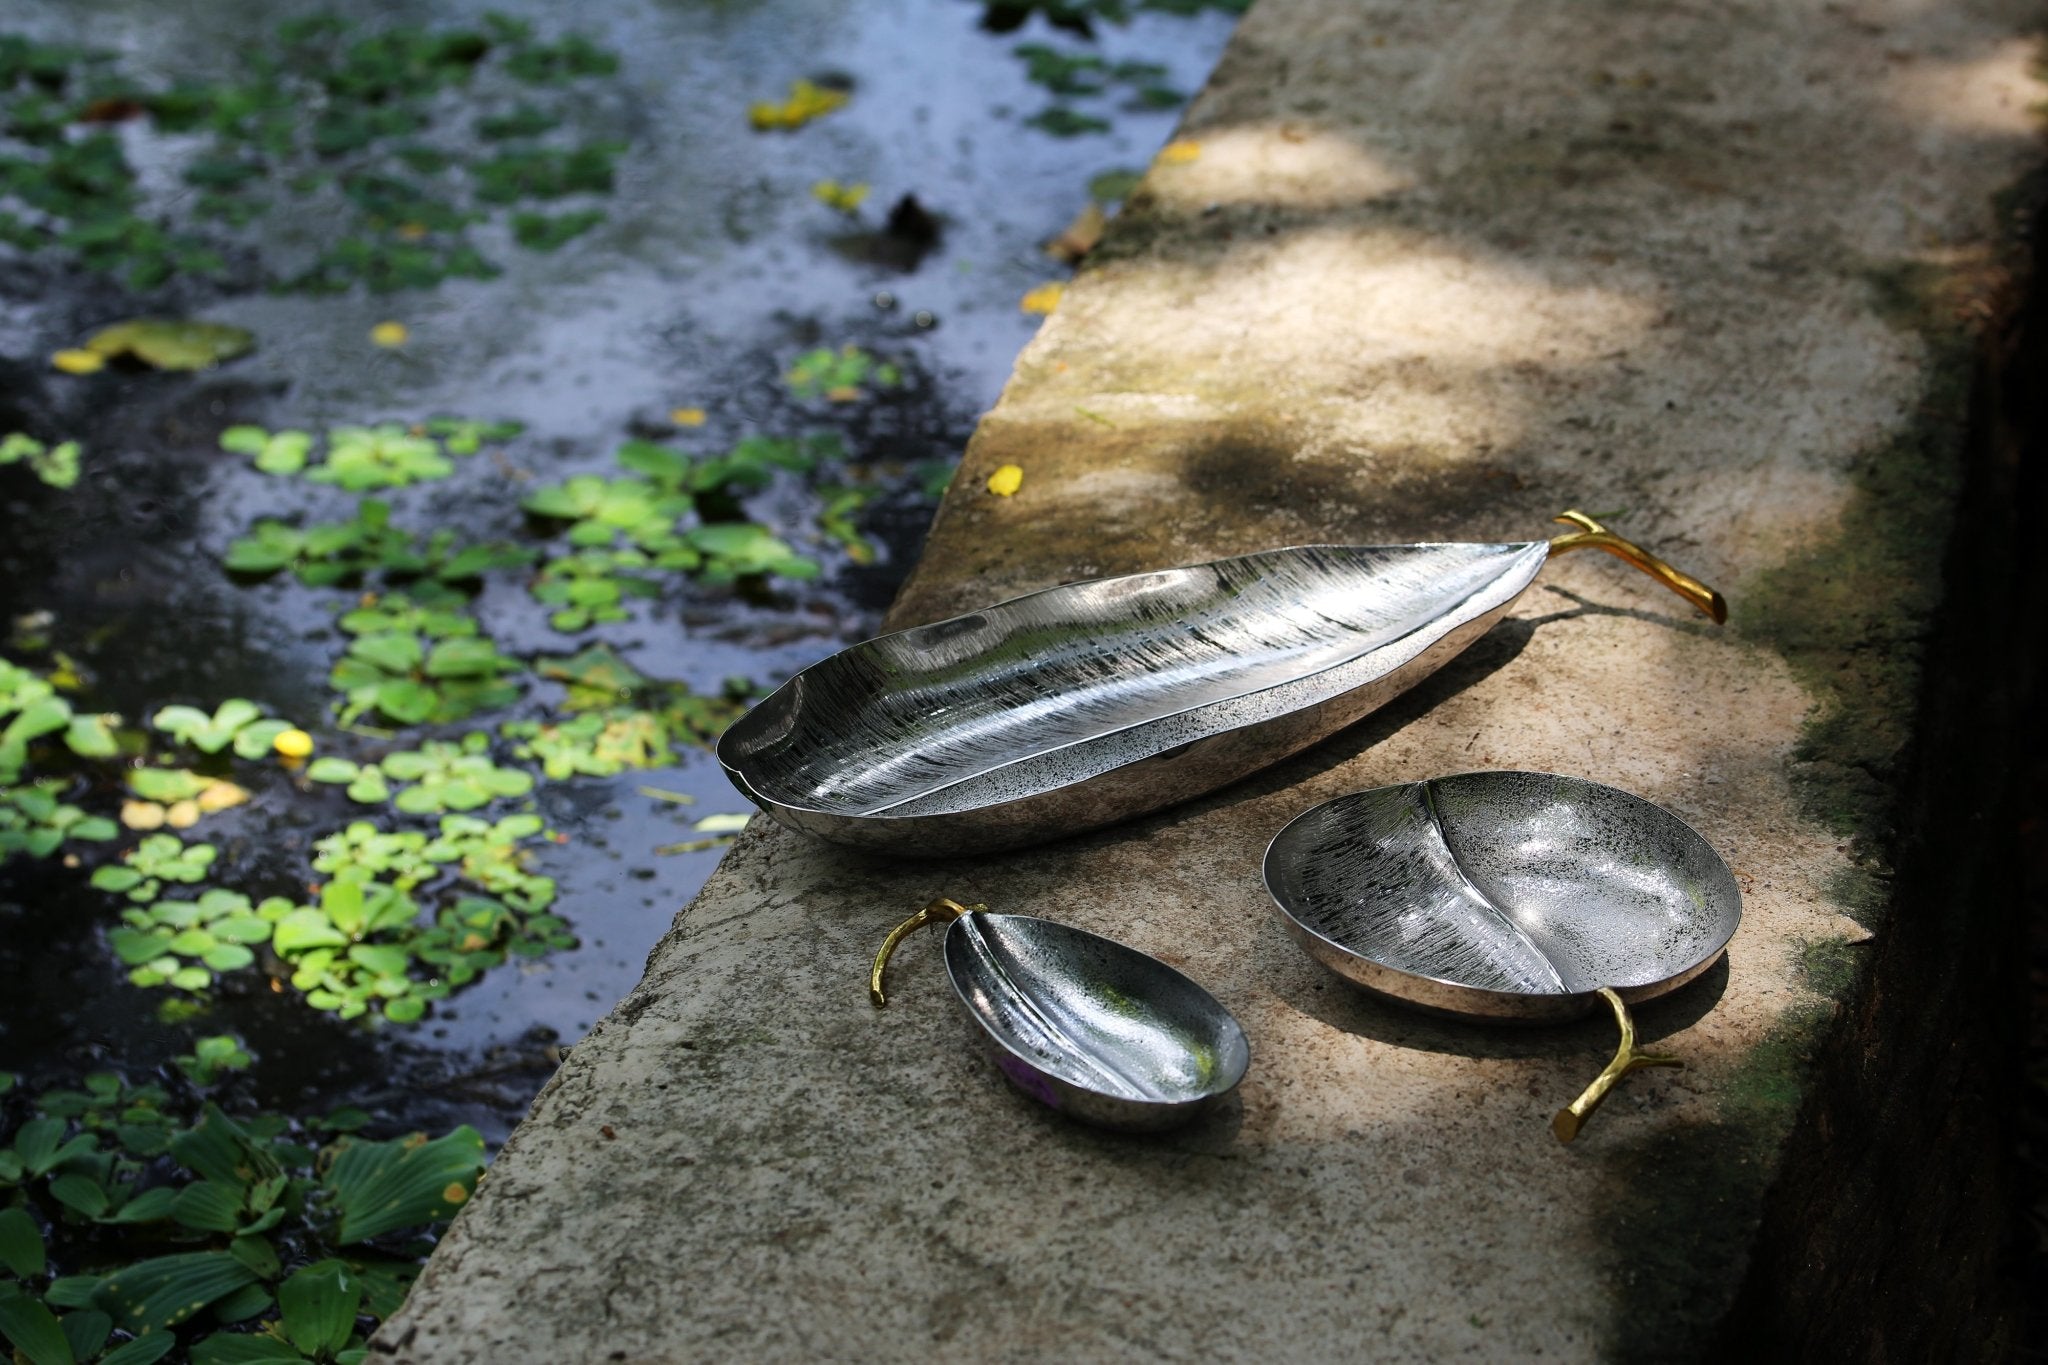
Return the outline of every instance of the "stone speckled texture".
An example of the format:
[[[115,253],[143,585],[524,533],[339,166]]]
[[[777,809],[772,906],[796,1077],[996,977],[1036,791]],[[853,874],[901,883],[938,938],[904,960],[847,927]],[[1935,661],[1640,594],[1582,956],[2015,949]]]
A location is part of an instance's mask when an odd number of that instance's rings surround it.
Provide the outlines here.
[[[1155,167],[980,428],[891,624],[908,625],[1050,583],[1299,543],[1533,538],[1562,507],[1581,506],[1728,593],[1734,616],[1722,630],[1605,556],[1556,560],[1495,631],[1409,695],[1326,744],[1211,797],[1084,838],[999,857],[920,865],[890,862],[756,825],[652,955],[643,984],[575,1048],[375,1346],[381,1356],[432,1361],[798,1359],[937,1354],[966,1359],[1488,1359],[1685,1353],[1726,1309],[1798,1087],[1793,1020],[1814,1014],[1808,945],[1863,938],[1848,901],[1869,809],[1823,810],[1811,779],[1836,731],[1883,735],[1813,655],[1785,637],[1797,583],[1846,585],[1897,623],[1882,648],[1906,677],[1937,564],[1948,446],[1920,435],[1964,420],[1939,337],[1970,336],[2000,285],[1993,196],[2037,163],[2027,7],[1995,3],[1663,6],[1259,0],[1184,125],[1200,156]],[[1546,1119],[1607,1060],[1606,1024],[1518,1030],[1443,1023],[1362,998],[1291,945],[1258,880],[1266,840],[1314,802],[1372,785],[1492,766],[1562,771],[1623,787],[1671,808],[1724,853],[1747,898],[1726,965],[1640,1015],[1643,1036],[1691,1065],[1631,1075],[1573,1148],[1554,1143]],[[898,953],[887,1012],[866,1003],[865,964],[891,925],[935,894],[1065,921],[1151,951],[1209,987],[1250,1032],[1253,1067],[1232,1105],[1165,1138],[1113,1137],[1066,1124],[1003,1086],[955,1012],[931,938]],[[1692,1133],[1720,1154],[1650,1200],[1656,1153]],[[1003,463],[1026,471],[1015,498],[981,491]],[[1920,522],[1871,497],[1915,489]]]

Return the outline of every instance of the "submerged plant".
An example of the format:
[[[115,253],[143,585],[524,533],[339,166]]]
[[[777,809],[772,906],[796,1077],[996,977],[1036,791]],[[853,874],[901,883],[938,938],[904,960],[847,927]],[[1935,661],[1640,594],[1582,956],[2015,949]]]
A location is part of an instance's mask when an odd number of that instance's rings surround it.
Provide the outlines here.
[[[837,349],[818,348],[800,355],[785,373],[784,380],[792,395],[801,400],[824,398],[833,402],[855,402],[866,396],[862,385],[872,384],[881,388],[894,388],[902,382],[902,372],[896,364],[879,360],[858,346],[849,343]]]
[[[221,74],[165,87],[122,74],[111,56],[0,36],[0,239],[17,250],[61,249],[93,269],[121,273],[134,288],[152,288],[179,274],[224,275],[232,255],[242,269],[256,268],[266,241],[251,229],[285,196],[305,201],[326,233],[313,263],[273,284],[314,292],[429,287],[450,276],[482,278],[498,272],[468,236],[471,227],[523,202],[608,193],[621,142],[596,140],[565,148],[553,142],[588,102],[562,99],[542,89],[613,74],[617,58],[577,36],[541,41],[527,24],[491,15],[475,28],[394,26],[366,32],[328,14],[293,20],[227,55]],[[137,138],[184,183],[177,198],[151,202],[115,133],[88,130],[108,118],[131,119]],[[482,127],[496,149],[490,156],[464,155],[445,118],[452,109],[489,107],[512,95],[511,112],[485,115]],[[515,241],[545,250],[590,226],[596,210],[574,210],[537,227],[513,223]],[[160,134],[210,135],[210,145],[168,140]],[[466,86],[469,99],[456,104],[438,96]]]

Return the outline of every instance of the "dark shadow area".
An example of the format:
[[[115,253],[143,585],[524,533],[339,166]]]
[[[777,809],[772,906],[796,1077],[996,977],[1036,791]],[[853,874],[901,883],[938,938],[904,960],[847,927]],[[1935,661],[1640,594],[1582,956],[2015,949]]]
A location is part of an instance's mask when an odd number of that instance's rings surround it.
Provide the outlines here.
[[[1313,972],[1294,972],[1275,984],[1275,994],[1287,1004],[1333,1028],[1394,1046],[1441,1054],[1480,1058],[1518,1058],[1613,1053],[1617,1034],[1605,1007],[1597,1003],[1586,1019],[1560,1024],[1533,1024],[1507,1020],[1493,1022],[1438,1015],[1377,995],[1318,968]],[[1650,1043],[1692,1027],[1718,1004],[1729,982],[1729,957],[1725,954],[1699,978],[1658,999],[1629,1007],[1641,1043]]]
[[[2048,562],[2033,550],[2048,506],[2041,375],[2048,367],[2048,307],[2037,271],[2047,239],[2037,218],[2019,287],[1978,358],[1962,492],[1944,565],[1946,595],[1929,642],[1912,749],[1898,771],[1896,877],[1870,965],[1830,1026],[1818,1030],[1812,1082],[1766,1204],[1743,1289],[1724,1327],[1716,1353],[1819,1361],[2004,1359],[2015,1351],[2022,1304],[2041,1304],[2039,1229],[2029,1229],[2015,1169],[2022,1096],[2040,1104],[2023,1071],[2025,946],[2016,833],[2027,810],[2023,740],[2039,733]],[[2037,209],[2042,185],[2033,185],[2025,201]]]

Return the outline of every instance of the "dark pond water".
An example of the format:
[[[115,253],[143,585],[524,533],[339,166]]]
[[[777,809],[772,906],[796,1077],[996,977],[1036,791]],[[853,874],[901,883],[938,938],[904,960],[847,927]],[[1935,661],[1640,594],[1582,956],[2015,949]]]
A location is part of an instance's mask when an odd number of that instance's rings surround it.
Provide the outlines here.
[[[1074,102],[1109,119],[1109,131],[1060,138],[1025,121],[1053,101],[1014,51],[1022,42],[1165,66],[1149,85],[1197,89],[1233,23],[1228,14],[1141,14],[1085,39],[1032,16],[1012,32],[992,32],[979,5],[954,0],[655,0],[581,7],[495,2],[552,35],[573,27],[623,59],[617,73],[576,86],[575,118],[624,144],[602,225],[549,254],[517,249],[497,223],[474,234],[505,273],[411,292],[314,297],[181,281],[142,297],[48,255],[0,256],[0,428],[80,441],[86,474],[67,492],[0,469],[0,602],[9,620],[48,612],[48,644],[77,660],[90,682],[74,704],[139,720],[165,705],[247,697],[311,730],[324,753],[374,757],[380,741],[338,728],[326,673],[346,643],[333,622],[349,591],[231,580],[219,556],[257,517],[346,518],[351,494],[259,473],[217,444],[228,424],[310,428],[451,414],[525,423],[525,433],[444,480],[385,493],[400,524],[540,544],[518,505],[530,486],[612,466],[619,441],[640,434],[704,454],[753,435],[837,431],[849,452],[843,478],[878,490],[860,516],[876,557],[862,565],[815,532],[816,496],[791,479],[751,499],[746,511],[825,563],[822,579],[730,590],[676,581],[621,622],[565,637],[513,572],[492,577],[474,609],[499,648],[528,659],[606,640],[645,672],[711,691],[733,674],[767,685],[875,627],[932,513],[927,462],[953,460],[1035,326],[1018,297],[1066,271],[1040,250],[1087,202],[1091,177],[1144,164],[1170,131],[1176,109],[1126,110],[1114,95]],[[372,1109],[383,1129],[471,1122],[499,1141],[568,1046],[637,980],[646,953],[715,865],[719,850],[663,855],[703,815],[743,809],[707,752],[658,769],[540,784],[533,804],[564,837],[540,856],[580,946],[494,969],[411,1025],[341,1022],[255,968],[227,974],[195,1018],[165,1014],[168,989],[131,986],[104,939],[120,902],[86,885],[88,872],[138,837],[84,852],[84,867],[16,859],[0,870],[0,1067],[51,1084],[108,1064],[142,1076],[208,1034],[239,1033],[259,1059],[239,1085],[250,1102],[302,1114],[345,1102]],[[0,28],[108,49],[138,78],[215,78],[238,49],[294,11],[271,3],[149,3],[13,6]],[[272,762],[234,766],[256,798],[187,832],[223,850],[212,884],[305,895],[311,841],[356,818],[409,822],[300,782]],[[109,323],[145,312],[196,316],[249,328],[255,353],[201,374],[53,371],[46,357]],[[782,373],[804,351],[852,344],[900,367],[903,383],[850,403],[793,397]],[[748,104],[781,97],[797,77],[848,89],[846,107],[791,133],[749,130]],[[132,123],[117,130],[145,185],[174,198],[181,145]],[[250,231],[268,255],[286,260],[319,233],[316,211],[285,206]],[[450,3],[351,6],[356,24],[471,22],[484,7]],[[532,681],[515,707],[402,739],[483,729],[548,707],[560,689]],[[856,220],[814,199],[812,184],[829,178],[873,187]],[[934,221],[906,238],[877,230],[901,196],[913,195]],[[371,345],[371,327],[392,320],[410,329],[402,348]],[[701,408],[703,425],[677,431],[668,414]],[[692,806],[642,794],[645,786],[696,798]]]

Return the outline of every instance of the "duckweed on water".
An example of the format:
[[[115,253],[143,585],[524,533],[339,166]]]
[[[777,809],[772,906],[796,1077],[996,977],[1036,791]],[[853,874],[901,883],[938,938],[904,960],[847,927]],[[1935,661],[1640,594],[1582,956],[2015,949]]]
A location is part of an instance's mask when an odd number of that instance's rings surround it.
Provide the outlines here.
[[[218,754],[230,746],[240,758],[255,760],[270,754],[278,736],[293,728],[289,721],[264,717],[258,704],[239,697],[222,701],[211,716],[198,708],[182,705],[167,706],[159,710],[151,720],[153,727],[207,754]]]
[[[533,776],[521,770],[496,766],[488,755],[489,735],[473,731],[457,743],[430,740],[416,750],[395,752],[375,763],[361,764],[338,758],[315,760],[306,774],[314,782],[345,785],[350,798],[369,805],[390,799],[397,810],[417,814],[475,810],[497,799],[524,796],[534,788]],[[399,784],[393,797],[393,783]]]
[[[23,462],[45,484],[62,490],[75,486],[80,473],[80,447],[76,441],[64,441],[53,447],[17,431],[0,439],[0,466]]]
[[[522,688],[515,677],[525,671],[520,661],[499,652],[493,643],[476,634],[473,620],[440,612],[424,631],[401,628],[361,628],[332,670],[328,681],[346,697],[340,713],[344,725],[367,713],[377,712],[400,724],[453,722],[516,702]],[[444,634],[431,633],[444,628],[446,618],[464,622],[469,628]],[[343,630],[351,630],[351,614],[341,619]]]
[[[335,484],[350,492],[365,492],[446,478],[456,470],[448,455],[467,456],[476,453],[484,443],[510,440],[524,429],[515,422],[481,422],[462,419],[437,419],[414,427],[390,423],[373,426],[335,426],[326,433],[324,462],[309,466],[317,441],[311,433],[295,430],[269,431],[254,425],[234,425],[222,431],[219,440],[222,450],[251,455],[257,469],[280,476],[304,475],[311,482]]]
[[[432,533],[423,542],[414,533],[392,525],[389,502],[364,497],[351,521],[298,527],[276,519],[259,519],[248,535],[232,542],[222,562],[230,572],[257,577],[289,569],[302,584],[317,587],[356,582],[374,574],[390,582],[422,582],[411,590],[415,596],[429,596],[433,584],[465,584],[495,569],[529,565],[537,555],[532,549],[503,541],[458,547],[455,532],[447,527]]]

